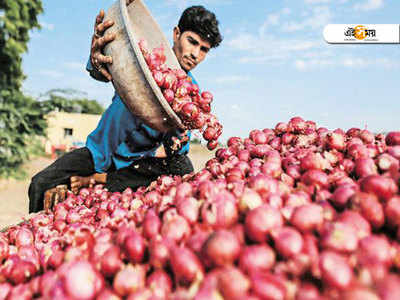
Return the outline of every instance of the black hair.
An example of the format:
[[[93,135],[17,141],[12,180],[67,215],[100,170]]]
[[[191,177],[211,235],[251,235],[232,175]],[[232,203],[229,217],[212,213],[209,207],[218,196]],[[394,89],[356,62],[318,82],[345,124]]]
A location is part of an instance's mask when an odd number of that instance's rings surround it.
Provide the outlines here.
[[[199,35],[202,39],[209,42],[212,49],[213,48],[218,47],[222,40],[223,39],[219,31],[218,25],[219,23],[214,13],[211,12],[202,6],[191,6],[186,9],[182,14],[178,24],[178,27],[181,33],[188,31],[192,31]]]

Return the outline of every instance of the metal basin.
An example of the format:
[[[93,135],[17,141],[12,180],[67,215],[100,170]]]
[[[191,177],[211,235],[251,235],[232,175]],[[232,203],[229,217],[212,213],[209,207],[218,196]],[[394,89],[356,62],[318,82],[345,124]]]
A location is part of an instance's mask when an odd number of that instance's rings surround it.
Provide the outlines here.
[[[143,120],[145,124],[154,129],[164,132],[178,128],[183,129],[185,128],[182,122],[172,109],[163,96],[160,89],[155,82],[138,45],[138,41],[143,38],[147,41],[150,50],[161,45],[165,48],[166,62],[167,66],[173,69],[181,68],[177,59],[168,42],[157,23],[154,19],[145,5],[141,0],[135,0],[127,8],[125,0],[118,0],[110,7],[105,16],[105,20],[110,19],[114,21],[114,25],[107,30],[106,33],[116,33],[116,39],[109,44],[104,48],[105,55],[110,55],[114,61],[108,68],[113,78],[113,85],[127,107],[133,114]]]

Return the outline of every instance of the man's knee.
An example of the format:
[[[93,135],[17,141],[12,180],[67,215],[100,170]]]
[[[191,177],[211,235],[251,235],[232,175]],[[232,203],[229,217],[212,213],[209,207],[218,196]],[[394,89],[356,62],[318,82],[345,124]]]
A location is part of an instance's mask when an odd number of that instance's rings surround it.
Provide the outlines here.
[[[184,176],[182,175],[188,174],[194,171],[194,169],[191,160],[185,155],[181,155],[174,157],[174,158],[171,162],[171,173],[175,175],[179,175]]]

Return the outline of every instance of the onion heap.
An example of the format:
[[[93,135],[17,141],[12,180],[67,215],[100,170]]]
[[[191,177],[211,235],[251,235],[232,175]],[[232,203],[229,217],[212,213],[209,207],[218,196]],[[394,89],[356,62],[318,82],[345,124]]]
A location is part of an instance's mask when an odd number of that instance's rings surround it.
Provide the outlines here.
[[[187,129],[196,129],[200,131],[207,142],[207,149],[212,150],[218,146],[218,139],[222,133],[222,126],[218,121],[215,115],[211,114],[211,104],[213,100],[213,95],[207,91],[200,92],[198,85],[193,83],[191,77],[189,77],[183,69],[172,69],[166,66],[166,57],[162,46],[149,51],[147,43],[144,39],[139,40],[139,47],[150,70],[156,83],[161,90],[164,97],[171,107],[181,120]]]
[[[0,234],[0,299],[124,299],[346,299],[400,299],[400,199],[399,188],[400,132],[390,132],[386,136],[355,128],[349,130],[318,128],[314,122],[295,117],[286,123],[278,123],[274,129],[252,130],[247,138],[230,137],[225,148],[220,148],[202,170],[182,177],[163,175],[147,187],[111,193],[101,185],[81,189],[78,195],[69,192],[67,199],[48,212],[41,212],[20,224],[9,228]]]

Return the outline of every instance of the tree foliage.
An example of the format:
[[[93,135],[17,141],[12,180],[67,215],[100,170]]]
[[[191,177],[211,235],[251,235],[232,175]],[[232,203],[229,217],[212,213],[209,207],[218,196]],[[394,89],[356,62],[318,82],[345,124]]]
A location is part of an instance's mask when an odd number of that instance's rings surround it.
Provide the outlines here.
[[[0,176],[8,176],[28,157],[27,146],[34,136],[45,134],[46,124],[44,117],[45,112],[41,108],[39,103],[32,98],[23,94],[21,90],[22,83],[25,77],[22,68],[22,54],[27,51],[27,44],[29,40],[29,31],[34,28],[40,28],[37,17],[42,11],[42,4],[41,0],[0,0],[0,63],[1,67],[0,78]]]
[[[47,113],[51,111],[61,111],[73,113],[100,114],[104,113],[104,108],[95,100],[91,100],[87,98],[87,94],[83,92],[77,90],[71,89],[53,89],[40,96],[42,109]]]

